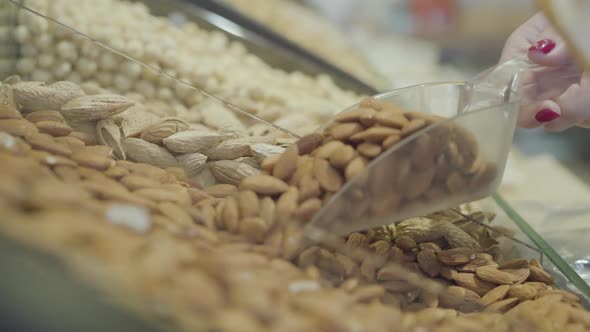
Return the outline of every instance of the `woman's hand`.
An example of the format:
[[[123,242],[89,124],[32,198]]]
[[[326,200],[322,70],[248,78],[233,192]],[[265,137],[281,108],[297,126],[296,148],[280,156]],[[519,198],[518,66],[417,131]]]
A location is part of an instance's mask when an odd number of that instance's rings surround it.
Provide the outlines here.
[[[549,22],[543,14],[536,14],[512,33],[505,44],[500,61],[501,62],[514,58],[527,56],[534,63],[545,67],[535,72],[532,76],[526,77],[525,84],[530,84],[529,88],[522,88],[526,103],[520,109],[518,122],[519,126],[526,128],[535,128],[543,125],[547,131],[562,131],[576,125],[583,125],[586,120],[590,127],[590,77],[585,75],[578,69],[569,53],[563,40],[551,26]]]

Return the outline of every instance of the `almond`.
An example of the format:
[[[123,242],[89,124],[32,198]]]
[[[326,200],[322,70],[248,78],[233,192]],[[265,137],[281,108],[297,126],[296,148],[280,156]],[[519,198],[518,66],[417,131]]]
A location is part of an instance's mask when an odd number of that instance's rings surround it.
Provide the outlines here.
[[[321,209],[322,205],[322,201],[317,198],[311,198],[302,202],[300,206],[296,209],[295,215],[303,220],[309,220]]]
[[[370,108],[374,110],[379,111],[383,109],[383,102],[380,101],[373,97],[366,97],[359,103],[359,107],[362,108]]]
[[[210,163],[210,168],[217,181],[221,183],[226,183],[238,186],[245,178],[261,174],[260,170],[251,166],[250,165],[231,160],[221,160]]]
[[[446,308],[454,309],[461,312],[471,312],[480,310],[482,307],[481,300],[480,296],[476,293],[468,289],[462,287],[456,286],[449,286],[447,290],[440,295],[440,305]]]
[[[409,136],[426,127],[427,123],[425,120],[421,119],[415,119],[413,120],[412,120],[402,128],[401,133],[401,137],[405,137]]]
[[[401,129],[406,126],[409,122],[406,117],[398,112],[394,112],[385,110],[381,112],[378,112],[375,119],[378,124],[383,126],[390,127],[397,129]]]
[[[178,166],[178,162],[172,154],[165,149],[157,145],[138,138],[126,138],[122,140],[123,148],[128,158],[135,162],[151,164],[155,166],[163,168],[170,167],[174,167]]]
[[[350,137],[350,140],[357,142],[363,141],[373,143],[382,144],[385,139],[391,136],[398,135],[400,134],[400,131],[396,129],[387,127],[371,127]]]
[[[521,258],[516,258],[505,262],[499,266],[499,269],[516,269],[527,268],[528,270],[529,263],[527,259]]]
[[[171,221],[180,226],[192,226],[193,222],[192,217],[182,208],[178,205],[174,203],[168,202],[163,202],[158,204],[158,208],[162,215],[168,217]]]
[[[509,285],[513,283],[515,278],[514,275],[511,274],[498,269],[492,266],[483,266],[475,269],[476,274],[480,279],[496,284],[504,284]]]
[[[481,296],[485,295],[486,293],[495,288],[495,285],[489,282],[483,280],[478,277],[474,274],[470,273],[457,273],[454,277],[455,282],[460,286],[471,290]]]
[[[224,203],[221,216],[222,220],[222,225],[224,225],[226,229],[230,231],[230,232],[234,232],[238,231],[239,225],[239,219],[240,219],[238,203],[234,196],[228,196],[224,201]]]
[[[487,312],[498,312],[502,313],[507,311],[512,308],[518,304],[519,300],[515,298],[507,298],[509,299],[502,300],[495,302],[492,303],[487,306],[485,310]]]
[[[358,123],[343,123],[339,124],[336,124],[331,128],[329,132],[331,136],[332,136],[337,140],[341,140],[339,141],[345,140],[349,138],[355,134],[360,132],[363,130],[363,126]]]
[[[35,124],[41,133],[48,134],[52,136],[66,136],[70,134],[73,130],[68,124],[63,122],[49,121],[40,121]]]
[[[438,253],[438,258],[440,262],[446,265],[451,266],[456,266],[468,263],[472,260],[476,258],[475,252],[472,248],[460,247],[459,248],[455,248],[442,251]]]
[[[541,282],[546,284],[549,285],[553,285],[555,282],[552,276],[541,268],[531,265],[529,267],[530,271],[530,275],[527,280]]]
[[[130,174],[121,178],[120,182],[131,191],[145,188],[157,188],[160,184],[159,182],[151,178],[134,174]]]
[[[57,111],[36,111],[30,113],[25,116],[25,119],[33,123],[36,123],[42,121],[46,121],[65,122],[65,120],[62,114]]]
[[[276,206],[276,212],[278,221],[283,221],[287,220],[293,216],[297,210],[298,206],[298,200],[299,192],[297,188],[293,187],[289,187],[287,191],[283,193],[277,201]]]
[[[401,140],[401,136],[397,135],[392,135],[383,140],[382,145],[383,149],[386,150],[390,149],[393,146]]]
[[[135,104],[133,101],[122,96],[109,94],[98,94],[100,95],[83,96],[70,100],[62,106],[60,111],[65,118],[81,121],[101,120],[123,112]]]
[[[21,115],[17,108],[16,101],[15,103],[13,90],[11,86],[7,84],[0,84],[0,119],[16,119],[21,118]]]
[[[280,157],[280,154],[275,154],[277,155],[271,155],[262,160],[261,165],[262,170],[263,170],[270,173],[278,161]]]
[[[113,166],[116,164],[112,158],[105,157],[95,154],[90,151],[78,151],[71,154],[71,159],[77,162],[81,166],[87,167],[101,171],[104,171]]]
[[[322,192],[318,181],[314,179],[312,175],[306,174],[300,179],[298,188],[300,193],[299,198],[300,202],[306,200],[320,196],[321,192]]]
[[[320,146],[324,138],[321,134],[315,133],[304,136],[298,140],[296,144],[298,148],[299,154],[304,155],[309,154]]]
[[[260,209],[260,202],[256,193],[250,190],[244,190],[237,193],[237,198],[241,217],[245,218],[246,217],[254,217],[259,215]]]
[[[517,283],[522,283],[528,279],[531,273],[530,269],[526,268],[522,269],[503,269],[502,271],[510,273],[514,276],[514,283],[519,284]]]
[[[409,236],[401,235],[396,238],[395,243],[396,246],[405,251],[409,251],[417,247],[417,244],[415,240]]]
[[[334,153],[334,151],[344,145],[345,144],[339,141],[331,141],[324,144],[315,150],[314,150],[312,154],[314,157],[327,159],[328,158]]]
[[[122,138],[120,129],[113,119],[109,119],[97,121],[96,128],[96,132],[98,141],[102,144],[111,147],[116,157],[120,159],[126,159],[126,155],[125,151],[122,146]]]
[[[189,153],[176,156],[178,162],[180,167],[185,171],[187,176],[190,177],[196,176],[198,174],[206,167],[207,157],[200,153]]]
[[[261,175],[256,175],[247,177],[243,179],[239,186],[241,190],[251,190],[258,194],[267,195],[274,195],[281,194],[287,191],[289,187],[285,182],[279,179],[273,177],[269,175],[259,174]]]
[[[297,161],[299,156],[298,145],[292,145],[283,152],[276,163],[273,169],[273,176],[282,180],[287,181],[295,173],[297,166]]]
[[[218,184],[207,187],[204,190],[207,194],[216,198],[224,198],[230,195],[231,195],[237,191],[237,189],[235,186],[228,184]]]
[[[265,238],[266,234],[268,230],[268,226],[265,220],[259,217],[247,217],[240,221],[239,226],[239,232],[252,242],[255,243],[261,243]]]
[[[168,137],[179,132],[186,131],[190,129],[190,125],[185,121],[181,119],[177,118],[162,118],[159,122],[148,127],[143,130],[141,134],[140,138],[149,142],[157,144],[162,144],[164,138]]]
[[[529,285],[523,284],[516,284],[518,285],[513,285],[511,286],[509,291],[508,292],[508,297],[511,298],[516,298],[520,301],[523,302],[521,301],[531,300],[535,298],[537,294],[537,289],[534,287]]]
[[[463,191],[467,189],[468,184],[466,179],[458,172],[454,170],[447,178],[446,183],[446,187],[448,191],[452,194],[456,194]]]
[[[343,168],[347,166],[353,159],[356,155],[356,152],[353,146],[347,145],[341,145],[332,152],[328,158],[332,166],[339,168]]]
[[[97,143],[96,137],[90,135],[86,133],[78,131],[74,131],[68,136],[78,139],[83,142],[87,145],[96,145]]]
[[[69,157],[72,153],[71,149],[67,146],[63,144],[56,142],[51,136],[44,134],[32,134],[26,137],[26,141],[30,144],[32,148],[39,150],[48,152],[54,154]]]
[[[38,131],[37,127],[29,121],[22,119],[2,119],[0,122],[0,131],[2,131],[17,137],[25,137],[37,133]]]
[[[313,172],[314,176],[317,180],[322,188],[323,189],[330,192],[336,192],[342,187],[343,181],[342,177],[335,168],[333,168],[327,160],[319,158],[315,158],[313,165]]]
[[[486,306],[490,304],[504,299],[508,293],[509,289],[510,291],[511,286],[507,285],[500,285],[491,290],[484,295],[481,300],[482,304]]]
[[[266,197],[260,200],[260,216],[267,224],[269,228],[269,229],[274,226],[276,219],[275,207],[275,203],[270,197]]]
[[[267,158],[272,156],[281,155],[285,150],[285,148],[277,145],[262,143],[252,144],[250,147],[250,152],[256,159],[259,163]],[[301,155],[302,154],[300,150]]]
[[[340,113],[336,115],[335,120],[335,121],[344,123],[345,122],[359,122],[362,114],[363,114],[365,109],[367,108],[357,108],[350,111],[345,111]]]
[[[370,143],[364,142],[366,143],[362,143],[357,146],[357,150],[361,155],[366,157],[369,158],[374,158],[378,156],[382,151],[382,147],[378,144]]]
[[[345,170],[345,177],[347,181],[350,181],[358,176],[363,173],[367,165],[367,162],[365,158],[361,157],[356,157],[348,164]]]
[[[221,142],[201,152],[211,160],[228,160],[235,159],[246,156],[250,156],[250,143],[242,138],[237,139],[229,139]]]
[[[182,131],[162,139],[165,146],[173,152],[182,153],[192,153],[204,151],[225,139],[225,136],[221,134],[213,132],[189,130],[190,131]]]
[[[19,82],[12,85],[15,103],[21,106],[23,111],[28,112],[43,110],[52,110],[57,111],[70,100],[84,95],[83,91],[73,83],[67,82],[56,82],[53,86],[48,86],[41,82]]]
[[[415,240],[417,243],[428,242],[441,238],[448,232],[444,227],[440,227],[441,223],[432,219],[419,217],[421,218],[412,218],[404,220],[396,225],[396,230],[397,236],[407,236]],[[471,249],[468,254],[475,254]]]
[[[440,273],[441,265],[437,258],[437,256],[434,252],[426,250],[428,251],[422,251],[418,252],[417,257],[417,261],[422,271],[431,277],[435,277]]]

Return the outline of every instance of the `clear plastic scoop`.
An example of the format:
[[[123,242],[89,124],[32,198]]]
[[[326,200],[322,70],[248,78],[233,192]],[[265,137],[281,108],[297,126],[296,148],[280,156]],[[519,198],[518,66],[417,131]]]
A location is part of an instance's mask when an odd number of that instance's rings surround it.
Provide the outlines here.
[[[580,77],[574,69],[555,68],[551,70],[536,66],[524,59],[514,59],[491,68],[467,82],[435,83],[417,85],[381,94],[373,97],[381,102],[392,103],[410,112],[410,117],[424,119],[428,126],[406,137],[370,162],[362,172],[346,183],[344,187],[325,204],[308,225],[307,233],[313,238],[322,234],[342,234],[393,223],[401,220],[455,207],[464,203],[484,198],[494,192],[501,182],[517,121],[518,109],[535,106],[536,102],[557,97],[572,83],[579,82]],[[344,111],[356,110],[357,104]]]

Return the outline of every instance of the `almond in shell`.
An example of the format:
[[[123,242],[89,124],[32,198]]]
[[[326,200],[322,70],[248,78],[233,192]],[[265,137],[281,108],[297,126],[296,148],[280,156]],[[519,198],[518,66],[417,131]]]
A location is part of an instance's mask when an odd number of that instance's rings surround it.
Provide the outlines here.
[[[140,137],[145,140],[152,143],[158,144],[162,144],[162,140],[170,136],[179,132],[186,131],[190,129],[190,125],[185,121],[180,118],[164,118],[159,122],[150,126],[143,130]]]
[[[181,168],[184,169],[188,177],[193,177],[200,173],[206,166],[207,158],[206,156],[200,153],[188,153],[186,154],[179,155],[175,157],[178,161]]]
[[[211,162],[209,167],[212,173],[215,177],[218,182],[231,184],[237,186],[246,178],[252,176],[258,175],[262,173],[259,169],[253,167],[247,164],[238,162],[233,160],[218,160],[220,161]]]
[[[107,146],[111,147],[115,156],[120,159],[126,159],[126,154],[121,142],[122,138],[120,129],[113,119],[109,119],[97,121],[96,130],[97,138],[100,143]]]
[[[123,149],[130,160],[142,163],[151,164],[155,166],[163,168],[172,167],[178,167],[178,162],[172,154],[165,149],[157,145],[138,138],[126,138],[122,140]]]
[[[123,112],[135,104],[133,101],[123,96],[108,94],[102,94],[98,95],[84,96],[70,100],[62,106],[60,111],[65,118],[80,121],[88,121],[104,119]]]

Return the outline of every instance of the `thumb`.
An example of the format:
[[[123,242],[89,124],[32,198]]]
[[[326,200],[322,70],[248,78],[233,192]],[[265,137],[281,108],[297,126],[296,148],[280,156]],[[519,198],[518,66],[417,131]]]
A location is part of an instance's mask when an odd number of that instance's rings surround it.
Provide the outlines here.
[[[585,75],[579,84],[574,84],[561,96],[556,100],[559,105],[559,111],[561,115],[559,118],[545,125],[546,130],[551,131],[562,131],[578,124],[582,124],[584,127],[588,125],[587,121],[590,119],[590,78]]]
[[[570,54],[564,41],[556,31],[553,28],[549,27],[539,35],[538,40],[532,44],[528,51],[528,57],[532,62],[542,66],[555,67],[567,65],[571,63],[572,61]]]

